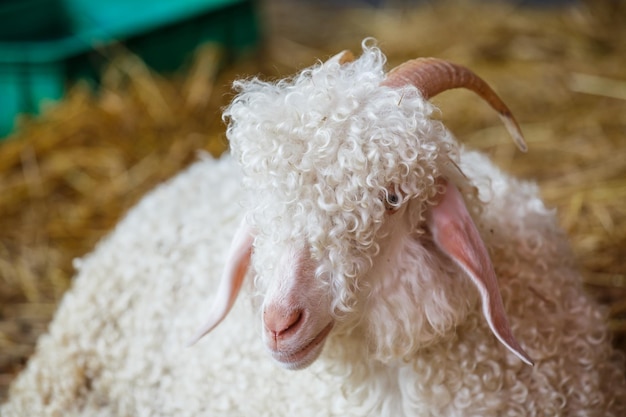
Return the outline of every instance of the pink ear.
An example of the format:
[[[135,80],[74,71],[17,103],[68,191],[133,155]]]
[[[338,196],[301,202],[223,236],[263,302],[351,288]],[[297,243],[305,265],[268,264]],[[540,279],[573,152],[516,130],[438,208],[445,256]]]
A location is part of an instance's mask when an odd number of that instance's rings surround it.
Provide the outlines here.
[[[187,345],[192,345],[216,327],[226,316],[232,307],[240,290],[249,266],[254,238],[244,217],[235,234],[229,250],[226,263],[218,289],[212,310],[209,314],[209,318]]]
[[[465,271],[477,288],[480,293],[484,315],[494,335],[513,353],[527,364],[533,365],[532,361],[513,336],[509,326],[498,286],[497,278],[486,247],[477,229],[466,208],[461,194],[453,184],[448,183],[445,191],[439,203],[432,208],[428,221],[436,244],[446,254],[459,266]]]

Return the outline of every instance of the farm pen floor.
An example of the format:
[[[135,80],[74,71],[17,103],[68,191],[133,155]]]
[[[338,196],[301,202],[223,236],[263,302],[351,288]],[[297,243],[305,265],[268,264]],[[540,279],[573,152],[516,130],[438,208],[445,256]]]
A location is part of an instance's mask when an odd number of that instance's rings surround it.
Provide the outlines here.
[[[393,65],[417,56],[438,56],[469,66],[491,83],[512,109],[522,125],[530,149],[527,154],[518,153],[492,111],[467,92],[447,93],[436,99],[447,124],[463,143],[488,153],[504,169],[520,177],[537,180],[547,203],[557,209],[561,224],[568,233],[590,291],[609,307],[616,345],[626,353],[626,77],[626,10],[619,2],[594,1],[563,9],[527,9],[499,3],[456,1],[440,2],[413,8],[355,8],[345,9],[315,8],[303,2],[269,0],[261,4],[266,34],[261,53],[218,71],[222,53],[211,45],[198,51],[188,70],[167,78],[152,73],[140,60],[120,49],[103,76],[102,88],[96,94],[83,84],[74,85],[67,98],[36,120],[24,120],[18,133],[0,144],[0,371],[0,401],[6,397],[8,385],[24,365],[53,314],[59,300],[72,281],[72,259],[87,252],[143,194],[193,161],[200,149],[218,156],[227,146],[219,111],[232,97],[229,86],[233,78],[258,74],[269,77],[283,76],[346,48],[358,53],[363,36],[374,36]]]

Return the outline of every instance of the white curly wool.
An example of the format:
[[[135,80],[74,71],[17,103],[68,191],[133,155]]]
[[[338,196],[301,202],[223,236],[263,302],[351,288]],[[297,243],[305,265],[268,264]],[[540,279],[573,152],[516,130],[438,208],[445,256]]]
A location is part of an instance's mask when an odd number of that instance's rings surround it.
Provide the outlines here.
[[[254,79],[234,83],[239,94],[223,114],[229,122],[228,135],[233,152],[243,167],[245,185],[250,193],[247,207],[251,223],[257,232],[255,267],[260,277],[270,277],[272,264],[263,260],[275,259],[281,243],[307,236],[314,258],[321,260],[317,273],[318,278],[330,280],[336,291],[335,308],[344,311],[352,310],[358,296],[350,290],[356,278],[371,266],[372,256],[378,252],[377,233],[385,215],[385,207],[380,197],[392,185],[406,197],[399,205],[410,199],[426,202],[435,195],[434,179],[438,176],[438,155],[449,151],[450,135],[441,124],[429,118],[435,108],[421,97],[416,88],[397,90],[379,87],[385,76],[383,69],[386,57],[377,48],[366,47],[359,60],[343,65],[334,60],[306,69],[291,79],[273,83]],[[414,214],[416,224],[424,215],[420,208]]]
[[[9,401],[0,408],[1,417],[59,416],[171,416],[577,416],[618,417],[626,415],[626,385],[623,358],[611,348],[603,310],[585,293],[565,236],[557,226],[554,213],[543,205],[536,185],[509,178],[481,154],[460,148],[440,123],[429,118],[434,109],[412,88],[400,91],[377,87],[383,78],[384,57],[378,49],[365,46],[363,56],[350,65],[319,64],[293,78],[273,84],[254,80],[239,84],[240,95],[226,112],[234,157],[206,158],[146,196],[90,255],[77,263],[78,275],[31,360],[11,388]],[[274,364],[263,343],[259,305],[282,247],[304,235],[319,266],[318,275],[333,295],[338,320],[319,359],[304,370],[287,371]],[[464,195],[493,261],[511,329],[536,364],[529,367],[499,343],[484,320],[477,292],[463,272],[437,249],[423,227],[424,216],[438,191],[436,181],[443,161],[456,161],[478,195]],[[215,293],[230,242],[241,219],[247,215],[258,232],[253,259],[255,278],[245,281],[243,293],[226,319],[200,343],[188,348],[184,344],[195,331]],[[412,230],[392,233],[386,228],[384,194],[397,191]],[[379,258],[389,247],[394,248],[381,263]]]
[[[144,198],[92,254],[76,263],[79,270],[74,286],[65,297],[47,334],[41,338],[35,355],[12,387],[9,402],[0,409],[2,417],[51,416],[205,416],[228,415],[270,416],[281,415],[326,416],[331,408],[342,409],[343,400],[338,396],[340,381],[321,371],[323,364],[301,373],[290,372],[276,367],[267,356],[259,336],[258,323],[247,300],[241,300],[221,327],[207,340],[193,347],[186,347],[186,341],[195,330],[215,288],[230,237],[242,214],[238,167],[227,156],[218,162],[207,158]]]

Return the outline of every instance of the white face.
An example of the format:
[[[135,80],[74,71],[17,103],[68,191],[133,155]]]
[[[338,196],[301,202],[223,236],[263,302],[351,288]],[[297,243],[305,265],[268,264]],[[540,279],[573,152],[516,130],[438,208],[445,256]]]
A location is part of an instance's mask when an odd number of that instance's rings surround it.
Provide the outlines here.
[[[370,270],[385,274],[384,268],[390,268],[389,262],[380,261],[391,259],[390,251],[397,249],[387,243],[400,234],[408,234],[406,206],[399,206],[403,199],[400,194],[389,192],[376,199],[375,203],[382,212],[377,225],[380,245],[376,244],[375,254],[365,253],[359,254],[358,249],[345,251],[352,254],[352,261],[358,261],[355,256],[362,260],[361,264],[369,266],[358,271],[358,275],[350,277],[340,276],[334,271],[325,270],[324,264],[332,266],[333,262],[323,258],[329,253],[312,256],[314,243],[295,239],[280,243],[273,242],[271,237],[257,237],[253,262],[258,270],[257,288],[262,294],[262,332],[264,343],[275,360],[288,369],[301,369],[315,361],[323,350],[324,343],[334,327],[350,320],[360,308],[356,304],[363,303],[368,293],[361,293],[357,288],[366,289],[371,288],[371,284],[363,285]],[[350,246],[355,237],[346,231],[340,244]],[[348,296],[354,311],[340,311]],[[271,265],[262,265],[263,259],[274,259],[278,261]]]
[[[372,49],[348,67],[340,66],[337,62],[315,66],[291,80],[276,84],[254,81],[238,83],[240,93],[225,113],[229,121],[228,134],[233,154],[241,164],[244,185],[251,197],[245,204],[249,214],[250,225],[256,236],[252,266],[256,273],[256,289],[262,296],[264,341],[275,359],[290,368],[301,368],[312,362],[320,353],[325,339],[332,328],[336,333],[349,315],[356,318],[366,296],[368,272],[389,249],[380,243],[392,233],[389,219],[404,215],[399,212],[391,217],[386,207],[387,190],[400,193],[398,204],[405,205],[410,199],[418,208],[435,195],[433,184],[438,174],[437,155],[447,152],[446,131],[438,121],[432,121],[430,115],[434,109],[416,89],[405,90],[382,88],[384,57]],[[408,210],[407,225],[415,223],[415,211]],[[408,233],[408,225],[401,232]]]
[[[334,326],[334,320],[330,308],[330,292],[315,276],[316,262],[312,260],[307,249],[295,243],[284,248],[283,255],[275,267],[273,276],[267,287],[262,308],[262,317],[263,339],[273,358],[288,369],[301,369],[312,363],[321,353],[326,338]]]

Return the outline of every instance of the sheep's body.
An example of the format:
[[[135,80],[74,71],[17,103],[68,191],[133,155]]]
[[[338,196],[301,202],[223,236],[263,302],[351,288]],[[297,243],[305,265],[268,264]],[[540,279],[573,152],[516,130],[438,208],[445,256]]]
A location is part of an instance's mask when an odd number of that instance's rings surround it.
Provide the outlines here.
[[[324,375],[320,365],[302,373],[293,373],[276,367],[266,355],[249,302],[239,302],[226,323],[207,340],[193,347],[186,347],[186,341],[194,331],[216,286],[224,261],[227,244],[241,216],[239,174],[230,157],[218,162],[204,160],[145,198],[94,252],[81,261],[74,286],[65,297],[47,334],[41,339],[36,353],[12,387],[10,400],[1,410],[2,417],[138,416],[271,416],[275,415],[326,416],[332,402],[341,404],[337,380]]]
[[[514,233],[496,233],[491,241],[496,262],[502,290],[515,333],[525,342],[537,363],[535,369],[525,365],[499,345],[486,326],[477,307],[455,334],[421,352],[412,363],[380,364],[368,359],[356,334],[343,341],[331,338],[321,359],[306,370],[295,372],[281,369],[271,361],[262,345],[255,313],[248,300],[240,300],[222,327],[201,343],[191,348],[184,347],[217,283],[227,242],[243,213],[237,201],[240,196],[239,175],[231,159],[203,161],[146,197],[93,253],[81,261],[75,285],[65,297],[47,335],[42,338],[34,357],[12,387],[10,401],[0,409],[2,417],[49,416],[281,416],[339,416],[406,415],[495,416],[624,415],[626,392],[623,376],[608,342],[602,316],[597,306],[585,295],[574,267],[561,261],[570,258],[565,240],[555,225],[554,216],[541,205],[535,186],[514,184],[515,192],[507,191],[511,184],[483,157],[473,154],[467,156],[466,173],[486,179],[478,182],[484,195],[493,194],[493,203],[483,212],[483,230],[514,230],[518,227],[535,228],[538,241],[516,242]],[[486,178],[495,178],[491,193]],[[540,243],[549,236],[549,247]],[[494,215],[517,212],[519,216]]]
[[[8,403],[0,409],[2,417],[51,416],[476,416],[626,416],[626,387],[622,358],[612,349],[601,309],[584,291],[565,237],[556,224],[555,214],[543,206],[536,186],[509,178],[480,153],[462,151],[439,122],[429,120],[432,109],[413,88],[402,91],[378,87],[384,77],[380,52],[366,48],[364,58],[344,68],[337,62],[318,67],[293,81],[271,86],[252,80],[245,95],[229,108],[231,145],[244,170],[230,158],[202,161],[147,196],[90,255],[80,262],[78,275],[32,359],[12,387]],[[320,265],[320,283],[344,296],[335,300],[340,311],[321,357],[308,368],[295,372],[280,369],[270,358],[262,338],[260,298],[271,284],[278,253],[301,236]],[[492,257],[512,331],[535,362],[535,367],[526,366],[494,337],[483,316],[477,290],[466,276],[433,242],[423,224],[436,199],[435,182],[443,176],[440,161],[456,161],[478,193],[478,200],[465,193],[478,229]],[[248,217],[258,227],[252,264],[259,278],[246,282],[246,296],[208,339],[191,348],[184,347],[219,283],[230,241],[244,213],[241,201],[254,213]],[[397,212],[383,206],[381,191],[390,188],[404,198]],[[396,227],[377,234],[382,222]],[[307,310],[303,322],[315,315]],[[307,113],[310,100],[317,106]]]

